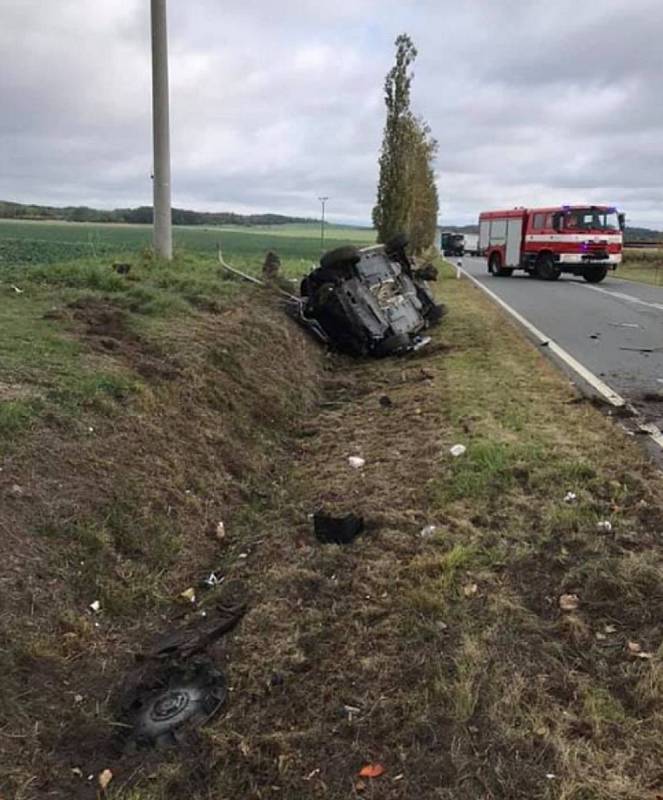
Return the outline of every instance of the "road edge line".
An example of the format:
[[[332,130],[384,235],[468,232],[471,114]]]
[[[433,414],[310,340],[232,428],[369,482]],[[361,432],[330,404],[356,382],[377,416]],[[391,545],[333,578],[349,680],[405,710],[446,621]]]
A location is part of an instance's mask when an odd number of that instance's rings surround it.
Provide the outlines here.
[[[551,338],[547,336],[501,298],[464,269],[460,264],[455,264],[445,259],[446,263],[465,277],[488,296],[517,322],[537,341],[541,347],[545,347],[561,361],[576,375],[612,406],[616,408],[630,408],[633,412],[633,419],[640,431],[650,437],[654,443],[663,449],[663,434],[653,423],[649,423],[639,420],[640,414],[620,395],[578,361]]]

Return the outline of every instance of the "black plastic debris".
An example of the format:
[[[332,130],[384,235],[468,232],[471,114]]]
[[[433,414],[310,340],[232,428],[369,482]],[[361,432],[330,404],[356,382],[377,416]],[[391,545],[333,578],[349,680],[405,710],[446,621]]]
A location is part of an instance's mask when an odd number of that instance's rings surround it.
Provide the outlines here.
[[[324,543],[347,544],[353,541],[364,529],[364,522],[363,518],[351,513],[342,517],[336,517],[321,511],[315,513],[313,517],[315,535],[318,540]]]
[[[393,401],[391,399],[388,395],[383,395],[379,398],[379,402],[382,407],[385,408],[391,407],[393,405]]]
[[[241,599],[221,602],[205,608],[205,616],[199,616],[187,624],[158,638],[146,656],[153,658],[169,658],[176,657],[184,659],[203,651],[217,639],[235,627],[246,611],[246,602]]]
[[[150,747],[164,748],[178,744],[187,730],[204,725],[219,712],[227,696],[227,684],[225,676],[208,661],[198,661],[182,665],[163,667],[142,680],[132,691],[125,701],[123,725],[126,732],[122,746],[126,753]]]

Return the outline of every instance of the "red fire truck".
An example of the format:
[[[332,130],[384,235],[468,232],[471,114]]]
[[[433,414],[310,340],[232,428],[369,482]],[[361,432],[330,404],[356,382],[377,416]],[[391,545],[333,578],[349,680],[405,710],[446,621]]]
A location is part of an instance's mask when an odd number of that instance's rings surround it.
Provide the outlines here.
[[[558,279],[562,272],[581,276],[590,283],[598,283],[604,279],[609,269],[616,269],[622,258],[622,242],[625,217],[612,206],[567,206],[482,212],[479,218],[479,250],[487,259],[488,271],[495,276],[510,276],[515,269],[521,269],[539,278],[552,281]]]

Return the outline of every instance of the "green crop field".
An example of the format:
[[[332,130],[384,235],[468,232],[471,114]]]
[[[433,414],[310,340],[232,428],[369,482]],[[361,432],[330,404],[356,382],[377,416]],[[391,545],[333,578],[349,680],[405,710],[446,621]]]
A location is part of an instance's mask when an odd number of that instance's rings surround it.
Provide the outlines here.
[[[151,226],[54,222],[0,220],[0,266],[15,266],[25,264],[46,264],[85,258],[105,260],[139,251],[151,245]],[[320,255],[320,226],[316,223],[245,228],[239,227],[176,226],[173,230],[175,248],[198,253],[215,254],[219,245],[225,255],[234,258],[238,264],[258,266],[269,248],[275,250],[287,261],[316,261]],[[375,242],[375,232],[370,229],[329,225],[325,232],[325,250],[348,243],[366,245]]]

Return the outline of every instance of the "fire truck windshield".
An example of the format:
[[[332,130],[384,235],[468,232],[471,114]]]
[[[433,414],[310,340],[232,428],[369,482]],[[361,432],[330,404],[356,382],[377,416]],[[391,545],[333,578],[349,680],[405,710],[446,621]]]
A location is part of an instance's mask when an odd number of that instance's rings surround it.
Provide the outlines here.
[[[603,210],[595,208],[588,208],[586,209],[573,209],[565,214],[565,218],[564,226],[566,230],[618,232],[620,229],[618,215],[616,211],[612,210]]]

